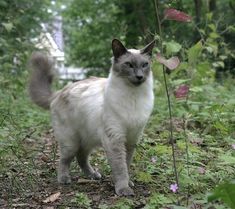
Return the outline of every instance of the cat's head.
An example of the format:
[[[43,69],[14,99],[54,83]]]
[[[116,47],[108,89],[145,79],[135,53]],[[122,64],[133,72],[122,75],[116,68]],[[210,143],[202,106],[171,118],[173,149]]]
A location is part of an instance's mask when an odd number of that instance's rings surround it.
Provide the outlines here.
[[[151,70],[150,66],[151,62],[151,58],[153,47],[154,49],[155,41],[153,41],[147,45],[142,49],[138,50],[134,49],[127,49],[118,39],[114,39],[112,42],[113,60],[113,64],[112,69],[115,74],[116,75],[123,78],[125,80],[130,84],[135,85],[133,86],[138,86],[145,82],[149,75]]]

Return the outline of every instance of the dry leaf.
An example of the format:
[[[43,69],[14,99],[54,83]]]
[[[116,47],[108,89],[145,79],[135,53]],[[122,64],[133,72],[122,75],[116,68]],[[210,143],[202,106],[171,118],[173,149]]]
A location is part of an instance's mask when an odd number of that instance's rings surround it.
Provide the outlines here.
[[[177,68],[179,66],[180,62],[178,58],[179,57],[172,57],[169,59],[164,58],[161,54],[157,54],[156,57],[157,61],[162,64],[166,66],[168,69],[173,70]]]
[[[174,93],[176,98],[179,99],[181,99],[187,97],[187,96],[189,92],[189,86],[184,84],[184,85],[179,86],[175,91]]]
[[[43,199],[43,203],[49,203],[54,202],[58,199],[61,194],[62,193],[58,192],[56,193],[55,193],[51,195],[44,200]]]
[[[192,17],[183,12],[179,11],[175,9],[169,8],[168,10],[167,8],[164,12],[164,18],[169,20],[173,20],[181,22],[191,22],[192,18]]]

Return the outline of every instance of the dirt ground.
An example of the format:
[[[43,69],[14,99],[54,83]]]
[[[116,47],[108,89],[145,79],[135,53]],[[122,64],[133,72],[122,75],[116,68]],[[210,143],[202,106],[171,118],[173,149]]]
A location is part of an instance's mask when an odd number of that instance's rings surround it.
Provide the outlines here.
[[[53,137],[52,131],[51,131],[43,135],[41,139],[33,139],[30,135],[22,141],[22,146],[20,151],[12,148],[12,154],[7,161],[8,170],[3,173],[0,173],[0,208],[43,208],[47,209],[60,208],[98,208],[102,205],[106,208],[112,208],[121,198],[115,195],[114,188],[109,174],[102,177],[100,181],[85,179],[80,172],[77,171],[78,167],[77,166],[72,166],[72,185],[63,186],[59,185],[56,180],[56,167],[58,159],[57,145]],[[147,197],[150,196],[150,188],[146,185],[135,182],[134,192],[135,190],[135,196],[130,198],[134,203],[134,208],[143,208]],[[76,194],[81,193],[87,195],[90,200],[89,207],[82,204],[87,201],[78,198],[76,201]]]

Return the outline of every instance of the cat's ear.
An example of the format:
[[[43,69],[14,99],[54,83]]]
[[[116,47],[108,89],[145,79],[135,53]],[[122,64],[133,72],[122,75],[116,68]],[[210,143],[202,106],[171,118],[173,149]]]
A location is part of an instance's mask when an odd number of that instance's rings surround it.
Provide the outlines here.
[[[117,39],[113,39],[112,44],[112,48],[113,54],[115,59],[119,59],[118,58],[128,52],[127,51],[127,50],[123,44]]]
[[[141,54],[146,54],[150,56],[152,56],[152,51],[155,45],[155,40],[154,40],[151,42],[142,49],[140,50]]]

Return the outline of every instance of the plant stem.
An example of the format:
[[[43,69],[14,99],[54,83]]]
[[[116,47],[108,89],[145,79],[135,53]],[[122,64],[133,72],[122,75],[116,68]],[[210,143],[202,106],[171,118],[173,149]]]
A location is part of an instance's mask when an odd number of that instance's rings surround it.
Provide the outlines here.
[[[164,81],[167,98],[168,107],[170,123],[170,134],[169,136],[172,149],[173,165],[174,170],[175,180],[179,188],[178,172],[177,171],[176,161],[175,152],[175,148],[173,136],[173,129],[172,112],[171,103],[168,86],[166,76],[166,70],[164,64],[163,67],[163,71]],[[160,18],[159,19],[158,6],[157,0],[154,0],[155,13],[157,20],[158,29],[161,42],[160,43],[162,53],[163,51],[162,34]],[[178,199],[178,204],[180,204],[179,201]]]
[[[160,38],[160,41],[161,51],[163,51],[162,36],[161,24],[158,11],[158,5],[157,0],[153,0],[154,3],[155,13],[157,21],[158,30]]]
[[[185,114],[183,117],[183,125],[184,135],[185,141],[186,157],[186,161],[187,173],[190,178],[191,174],[190,176],[189,166],[189,152],[188,139],[186,131],[187,127],[187,120]],[[190,194],[189,190],[190,192],[189,182],[187,185],[187,197],[186,204],[188,207]],[[187,99],[186,101],[186,106],[187,104]]]

